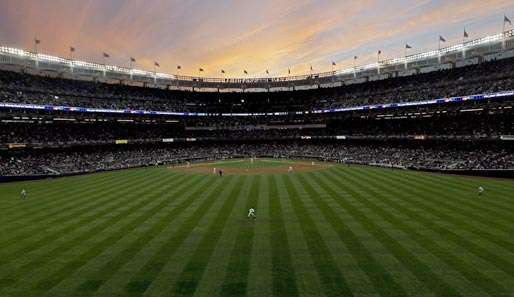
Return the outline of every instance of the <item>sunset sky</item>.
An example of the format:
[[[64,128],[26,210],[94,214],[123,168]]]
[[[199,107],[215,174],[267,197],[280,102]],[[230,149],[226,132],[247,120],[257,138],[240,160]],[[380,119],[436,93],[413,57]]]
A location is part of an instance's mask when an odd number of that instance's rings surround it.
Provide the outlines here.
[[[199,75],[198,68],[204,68],[203,76],[221,76],[220,69],[225,69],[227,77],[244,77],[243,70],[248,70],[248,77],[265,76],[265,70],[269,69],[272,76],[286,75],[289,67],[293,75],[309,73],[311,64],[315,72],[331,71],[331,61],[335,61],[338,69],[351,66],[355,55],[359,57],[358,64],[376,62],[378,49],[382,50],[383,58],[403,55],[405,42],[410,44],[415,52],[436,48],[439,33],[447,39],[447,45],[462,41],[464,26],[472,38],[500,32],[504,13],[514,21],[514,0],[448,0],[444,1],[368,0],[353,1],[333,0],[97,0],[0,0],[0,45],[32,49],[35,36],[41,40],[39,51],[54,55],[69,57],[69,45],[77,49],[75,56],[84,60],[101,62],[102,51],[110,54],[109,63],[128,66],[130,56],[137,59],[137,68],[153,69],[154,60],[159,62],[161,72],[177,73],[176,65],[181,65],[180,74]]]

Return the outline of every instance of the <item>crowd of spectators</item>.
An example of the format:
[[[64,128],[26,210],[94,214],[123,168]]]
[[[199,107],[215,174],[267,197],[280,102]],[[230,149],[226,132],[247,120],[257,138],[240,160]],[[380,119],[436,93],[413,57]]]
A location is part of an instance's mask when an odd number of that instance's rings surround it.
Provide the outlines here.
[[[110,122],[101,122],[99,123],[16,123],[0,124],[0,144],[12,143],[35,144],[84,144],[99,141],[113,141],[119,139],[128,139],[132,140],[143,139],[159,139],[175,137],[185,137],[183,127],[171,123],[149,124],[142,124]]]
[[[208,93],[184,91],[175,91],[162,89],[111,84],[45,77],[4,71],[0,71],[0,102],[45,104],[100,108],[168,111],[187,112],[259,112],[282,111],[302,111],[326,108],[348,107],[361,105],[424,100],[510,90],[514,90],[514,58],[453,69],[356,84],[352,84],[339,87],[291,91],[251,93]]]
[[[370,118],[350,117],[330,120],[318,123],[295,123],[286,122],[270,124],[247,123],[243,121],[228,123],[215,118],[210,121],[205,122],[176,122],[168,123],[164,121],[152,123],[138,122],[120,122],[113,120],[106,122],[78,122],[58,121],[18,123],[0,123],[0,145],[11,143],[34,144],[89,144],[97,142],[112,142],[118,139],[158,141],[168,138],[201,138],[227,140],[240,139],[274,139],[328,136],[344,135],[349,136],[404,136],[415,135],[474,138],[497,138],[501,135],[514,135],[514,115],[511,108],[501,113],[492,113],[488,111],[478,112],[459,112],[452,114],[435,114],[431,117],[401,118],[397,119],[384,117]]]
[[[425,144],[370,142],[359,143],[337,142],[304,143],[298,142],[273,142],[271,143],[243,143],[179,145],[157,146],[115,146],[61,150],[51,150],[24,152],[17,154],[0,154],[0,176],[19,175],[52,175],[87,172],[163,164],[171,164],[188,160],[216,160],[239,157],[265,156],[279,158],[313,158],[341,162],[412,168],[447,169],[514,169],[514,147],[455,142],[451,143]]]
[[[381,142],[351,143],[347,142],[307,143],[294,141],[284,142],[265,142],[271,139],[301,138],[301,136],[378,136],[425,135],[496,139],[501,135],[514,135],[513,116],[511,109],[489,108],[485,105],[476,112],[454,111],[422,114],[418,111],[418,116],[392,115],[374,116],[360,114],[321,119],[312,115],[306,116],[297,122],[264,121],[256,118],[240,119],[217,117],[193,120],[145,122],[141,119],[131,122],[119,122],[120,118],[112,118],[105,122],[84,123],[80,120],[65,122],[27,118],[26,123],[7,121],[0,123],[0,147],[8,147],[9,143],[38,144],[31,147],[75,145],[70,148],[32,150],[28,149],[18,152],[0,151],[0,175],[47,175],[97,171],[177,162],[187,159],[221,159],[239,156],[310,157],[343,162],[438,169],[514,169],[514,150],[508,146],[496,144],[474,144],[459,142],[431,144],[413,144]],[[177,91],[53,78],[5,71],[0,71],[0,102],[46,104],[102,108],[225,113],[230,112],[253,112],[292,111],[420,100],[510,90],[514,90],[514,58],[449,70],[324,89],[298,91],[251,93],[206,93]],[[159,142],[166,138],[189,138],[228,140],[257,139],[259,143],[202,144],[190,145],[175,144],[110,146],[106,144],[118,139],[130,139],[129,143],[139,143],[131,140],[155,140]],[[291,124],[303,125],[307,128],[290,128]],[[105,144],[98,147],[90,144]]]

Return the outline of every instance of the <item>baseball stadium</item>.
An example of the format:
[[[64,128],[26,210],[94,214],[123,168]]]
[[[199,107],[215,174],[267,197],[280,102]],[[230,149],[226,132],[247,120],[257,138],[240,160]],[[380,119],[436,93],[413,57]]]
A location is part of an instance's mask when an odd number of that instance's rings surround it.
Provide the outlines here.
[[[272,297],[377,297],[410,296],[514,297],[514,29],[510,16],[514,16],[514,5],[508,1],[469,1],[452,7],[455,19],[448,20],[445,3],[377,1],[384,13],[367,4],[329,3],[320,0],[292,3],[287,1],[231,3],[219,0],[212,3],[141,1],[48,1],[44,3],[7,0],[0,8],[0,297],[228,296]],[[373,29],[360,39],[331,48],[336,38],[352,35],[345,26],[388,27],[390,9],[399,13],[392,19],[405,22],[405,29],[380,32]],[[291,48],[279,48],[288,37],[297,45],[296,25],[310,33],[299,53]],[[218,65],[217,52],[223,49],[231,54],[225,65]],[[435,46],[416,47],[435,31]],[[171,51],[184,60],[168,63],[164,56]],[[335,18],[336,12],[355,15],[356,20]],[[403,39],[395,52],[388,40]],[[184,45],[185,41],[202,44],[209,49]],[[377,48],[369,58],[365,53],[371,45]],[[379,18],[366,22],[372,10]],[[71,32],[84,36],[68,41]],[[286,31],[280,38],[269,32]],[[228,40],[238,46],[221,47]],[[118,57],[130,48],[134,54]],[[256,3],[268,9],[257,12]],[[263,23],[268,17],[274,21],[268,26]],[[277,44],[265,42],[272,35]]]

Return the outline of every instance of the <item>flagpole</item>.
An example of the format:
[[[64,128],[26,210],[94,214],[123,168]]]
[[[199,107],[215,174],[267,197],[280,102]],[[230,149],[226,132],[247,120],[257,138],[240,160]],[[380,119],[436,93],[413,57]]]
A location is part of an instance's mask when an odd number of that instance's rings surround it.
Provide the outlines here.
[[[380,49],[377,53],[377,74],[381,75],[380,74],[380,59],[381,51]]]
[[[156,83],[157,75],[156,77],[157,67],[161,66],[155,61],[154,62],[154,84],[156,84]]]
[[[69,60],[70,72],[74,73],[73,72],[73,57],[74,47],[70,46],[69,49],[70,54],[69,55]]]
[[[103,62],[103,77],[106,77],[106,61],[107,55],[104,51],[102,54]]]
[[[405,70],[407,70],[407,58],[408,44],[406,43],[404,47],[404,61],[405,59],[404,66]]]
[[[177,84],[177,89],[180,89],[180,83],[179,85],[180,79],[181,65],[177,65],[177,78],[176,76]]]
[[[466,59],[466,52],[465,43],[466,37],[468,34],[465,28],[464,27],[463,37],[462,46],[463,58]]]
[[[356,64],[357,56],[354,56],[353,63],[353,68],[354,78],[356,78]]]
[[[441,40],[442,42],[441,38],[442,38],[440,34],[438,41],[438,61],[440,65],[441,63],[441,51],[440,53],[441,45]]]
[[[506,47],[505,40],[505,31],[506,23],[508,19],[505,13],[504,16],[502,27],[502,51],[505,51]],[[510,18],[509,21],[510,23]]]
[[[130,59],[129,65],[130,73],[130,78],[132,81],[133,77],[133,64],[132,64],[134,59],[132,58],[134,57],[129,57]]]

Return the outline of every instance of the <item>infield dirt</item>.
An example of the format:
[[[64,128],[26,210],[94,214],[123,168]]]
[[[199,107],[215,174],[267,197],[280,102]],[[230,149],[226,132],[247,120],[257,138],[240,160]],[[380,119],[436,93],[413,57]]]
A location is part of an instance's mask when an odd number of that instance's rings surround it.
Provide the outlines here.
[[[247,168],[229,167],[217,168],[218,169],[222,169],[224,175],[249,175],[272,174],[282,174],[300,172],[308,172],[320,170],[327,168],[332,165],[325,163],[314,163],[314,165],[310,162],[296,161],[289,164],[285,164],[278,166]],[[216,163],[199,163],[197,164],[191,164],[190,166],[184,165],[174,166],[168,167],[172,170],[181,172],[201,174],[214,174],[213,170],[216,166]],[[292,169],[290,172],[290,165]]]

